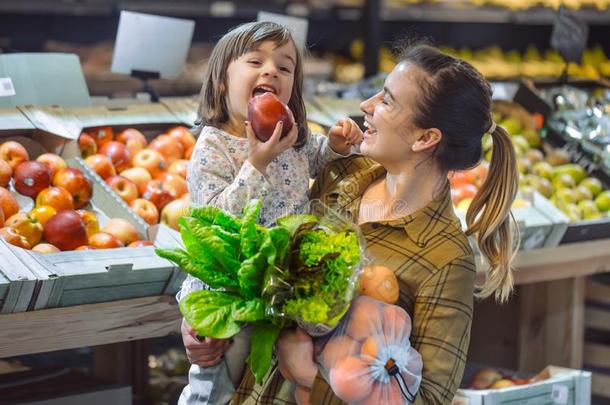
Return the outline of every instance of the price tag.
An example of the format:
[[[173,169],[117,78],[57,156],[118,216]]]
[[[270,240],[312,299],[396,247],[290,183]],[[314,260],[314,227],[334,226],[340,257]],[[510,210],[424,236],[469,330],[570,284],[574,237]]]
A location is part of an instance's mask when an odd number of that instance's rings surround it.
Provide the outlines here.
[[[290,16],[260,11],[258,15],[257,21],[267,21],[276,23],[284,26],[291,30],[296,44],[301,52],[305,50],[308,30],[308,19]]]
[[[551,398],[554,404],[558,404],[560,405],[567,404],[568,402],[568,398],[569,394],[568,387],[563,385],[558,384],[554,384],[552,387]]]
[[[550,41],[551,47],[558,51],[566,61],[571,62],[581,63],[583,53],[586,47],[588,37],[589,29],[586,23],[562,6],[558,11],[554,25]]]
[[[14,86],[12,81],[10,77],[3,77],[5,78],[0,78],[0,97],[7,97],[16,95]]]

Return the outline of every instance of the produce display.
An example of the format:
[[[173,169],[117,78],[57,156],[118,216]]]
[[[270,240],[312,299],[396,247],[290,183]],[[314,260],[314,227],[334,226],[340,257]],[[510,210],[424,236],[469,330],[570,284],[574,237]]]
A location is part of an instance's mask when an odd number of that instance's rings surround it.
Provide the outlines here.
[[[100,176],[125,202],[128,206],[150,226],[161,222],[178,231],[178,220],[188,208],[190,201],[186,180],[188,161],[195,145],[195,138],[184,126],[178,126],[168,129],[166,133],[159,134],[149,142],[142,132],[134,128],[124,129],[116,134],[112,127],[107,126],[87,129],[79,136],[79,144],[82,156],[88,166]]]

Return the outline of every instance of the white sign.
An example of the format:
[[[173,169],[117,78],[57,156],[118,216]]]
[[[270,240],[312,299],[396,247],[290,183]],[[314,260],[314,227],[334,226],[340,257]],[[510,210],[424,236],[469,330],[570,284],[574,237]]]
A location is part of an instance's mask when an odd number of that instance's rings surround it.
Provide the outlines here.
[[[190,20],[151,15],[132,12],[122,11],[120,16],[111,69],[113,72],[131,74],[135,71],[157,73],[164,78],[175,78],[180,74],[185,63],[192,38],[195,22]]]
[[[0,97],[5,97],[12,96],[16,95],[13,83],[10,77],[2,77],[4,78],[0,78]]]
[[[551,399],[552,399],[554,404],[558,404],[562,405],[568,403],[569,391],[567,386],[559,384],[553,384],[552,389],[551,395]]]
[[[306,45],[308,29],[308,20],[303,18],[295,17],[260,11],[257,18],[258,21],[263,21],[274,22],[284,26],[291,30],[296,44],[300,52],[302,52],[306,49]]]

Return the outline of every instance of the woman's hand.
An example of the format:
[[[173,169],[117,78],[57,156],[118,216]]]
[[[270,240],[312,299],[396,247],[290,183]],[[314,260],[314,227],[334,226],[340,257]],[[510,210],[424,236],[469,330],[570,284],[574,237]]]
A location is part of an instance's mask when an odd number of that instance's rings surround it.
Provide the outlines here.
[[[203,338],[202,340],[198,340],[196,331],[182,318],[181,331],[182,337],[187,357],[190,363],[203,367],[210,367],[216,365],[221,361],[222,357],[229,346],[231,341],[230,339],[221,339]]]
[[[266,175],[266,169],[273,159],[294,145],[298,136],[298,128],[293,118],[293,124],[291,129],[285,137],[280,139],[283,126],[282,120],[278,122],[272,135],[266,142],[262,142],[257,138],[251,125],[247,120],[245,123],[246,132],[249,143],[248,159],[253,166],[264,175]]]
[[[351,145],[358,144],[362,141],[363,134],[357,124],[351,118],[343,118],[338,120],[334,126],[330,129],[328,134],[329,140],[329,146],[337,153],[344,155],[348,155],[351,149]]]
[[[295,330],[284,330],[281,334],[276,344],[276,352],[278,360],[278,366],[283,376],[287,379],[294,382],[303,387],[308,388],[312,387],[319,369],[313,359],[314,355],[313,342],[310,336],[299,327]]]

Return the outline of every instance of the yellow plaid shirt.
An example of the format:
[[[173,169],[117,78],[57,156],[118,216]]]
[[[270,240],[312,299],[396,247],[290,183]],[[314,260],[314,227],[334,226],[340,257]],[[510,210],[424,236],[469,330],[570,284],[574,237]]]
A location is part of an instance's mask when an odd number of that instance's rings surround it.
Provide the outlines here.
[[[367,255],[374,263],[384,265],[394,270],[398,278],[400,286],[399,304],[411,315],[413,323],[411,344],[423,357],[423,378],[414,404],[450,404],[462,378],[469,342],[472,317],[475,270],[474,256],[467,239],[453,210],[448,186],[441,197],[415,213],[397,220],[365,223],[360,226],[367,243]],[[341,160],[329,165],[312,189],[312,198],[318,198],[331,207],[349,214],[357,219],[362,194],[372,182],[385,174],[383,167],[368,159],[359,156]],[[291,384],[284,380],[275,365],[261,385],[256,385],[251,373],[247,372],[233,399],[232,404],[295,404]],[[312,404],[342,404],[324,379],[318,374],[310,398]]]

